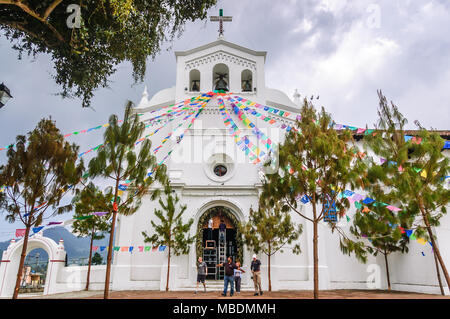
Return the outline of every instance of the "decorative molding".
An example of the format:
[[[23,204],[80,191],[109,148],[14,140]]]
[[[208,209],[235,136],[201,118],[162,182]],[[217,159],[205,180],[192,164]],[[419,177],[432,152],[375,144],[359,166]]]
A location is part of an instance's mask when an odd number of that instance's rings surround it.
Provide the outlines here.
[[[224,51],[220,49],[219,51],[197,58],[190,60],[185,62],[185,69],[188,70],[197,69],[200,65],[208,64],[225,63],[225,62],[241,66],[245,69],[253,70],[251,72],[256,72],[256,62]]]

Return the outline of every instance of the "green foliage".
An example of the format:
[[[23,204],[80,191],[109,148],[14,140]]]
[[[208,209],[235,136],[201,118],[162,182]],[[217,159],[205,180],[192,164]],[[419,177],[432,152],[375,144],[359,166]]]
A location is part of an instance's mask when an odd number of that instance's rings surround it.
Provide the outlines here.
[[[241,226],[240,230],[244,236],[245,243],[257,253],[261,252],[268,256],[272,256],[279,251],[283,252],[282,248],[287,244],[291,244],[293,241],[297,240],[302,232],[302,224],[297,227],[292,223],[290,215],[281,211],[280,205],[276,205],[271,209],[265,209],[261,208],[257,210],[250,209],[249,219],[247,223]],[[293,249],[294,253],[298,254],[301,252],[300,247],[297,243]]]
[[[136,212],[140,206],[142,196],[150,192],[150,186],[156,181],[163,183],[167,180],[165,165],[157,165],[156,157],[151,154],[151,143],[148,138],[140,144],[140,149],[136,155],[135,144],[143,135],[145,128],[145,124],[140,122],[137,114],[132,114],[132,102],[128,102],[126,106],[124,120],[121,126],[118,123],[118,119],[116,115],[112,115],[109,120],[109,125],[104,134],[104,146],[98,151],[97,156],[89,162],[89,173],[91,178],[102,177],[114,181],[114,186],[110,187],[105,190],[107,196],[112,195],[118,205],[118,213],[125,215],[130,215]],[[120,181],[124,181],[129,179],[134,184],[128,189],[126,199],[124,200],[117,196]],[[155,190],[150,193],[153,200],[159,192]],[[147,176],[148,172],[153,172],[152,176]]]
[[[83,106],[89,106],[94,90],[100,87],[107,87],[109,78],[116,70],[118,64],[129,60],[133,67],[133,79],[141,82],[145,74],[147,57],[154,58],[159,51],[162,43],[181,33],[186,22],[206,18],[207,10],[216,4],[216,0],[163,0],[159,1],[141,0],[85,0],[81,1],[63,0],[30,0],[26,1],[0,0],[0,27],[18,52],[20,58],[23,54],[34,55],[46,53],[51,55],[55,70],[55,82],[62,86],[62,97],[74,96],[83,98]],[[70,15],[66,11],[69,4],[81,4],[81,28],[68,28],[67,21]]]
[[[97,252],[96,251],[92,258],[92,264],[95,265],[101,265],[103,261],[103,259],[101,255]]]
[[[111,223],[108,221],[112,215],[110,213],[103,216],[90,215],[94,212],[112,212],[112,206],[111,201],[114,195],[110,193],[105,194],[91,183],[73,198],[72,202],[75,203],[75,211],[74,218],[81,218],[89,216],[93,217],[74,221],[72,225],[73,232],[79,236],[77,237],[91,236],[92,240],[104,239],[104,233],[110,231]]]
[[[291,130],[285,141],[279,148],[279,169],[275,174],[266,174],[260,199],[260,207],[264,209],[270,209],[279,203],[283,212],[293,211],[303,218],[313,223],[313,251],[314,273],[314,298],[318,298],[319,285],[318,280],[319,275],[318,268],[318,223],[322,221],[330,203],[334,203],[341,217],[349,206],[348,200],[337,196],[340,190],[345,190],[348,186],[352,189],[362,185],[362,177],[364,173],[364,164],[356,154],[360,153],[353,142],[352,133],[347,129],[339,133],[333,129],[331,116],[323,109],[318,113],[311,101],[305,100],[300,113],[301,119],[296,122],[297,130]],[[309,217],[302,212],[299,199],[305,195],[309,197],[312,208],[312,213]],[[336,225],[332,224],[332,230],[337,229]],[[271,162],[265,165],[270,166]]]
[[[8,187],[5,192],[0,193],[0,209],[7,211],[6,220],[11,223],[21,220],[27,228],[40,225],[43,221],[44,215],[50,207],[53,210],[51,214],[47,214],[46,218],[72,210],[72,204],[59,206],[61,200],[68,191],[68,187],[77,183],[82,175],[84,167],[82,161],[77,162],[78,145],[67,143],[59,130],[51,119],[42,119],[34,130],[28,133],[27,137],[19,135],[16,139],[16,147],[9,149],[7,155],[8,161],[6,165],[0,167],[0,184]]]
[[[364,173],[364,165],[355,155],[358,151],[355,145],[350,131],[346,130],[338,134],[331,126],[332,121],[330,115],[322,108],[321,112],[317,112],[311,102],[305,100],[301,112],[301,120],[297,122],[298,133],[292,129],[279,149],[279,169],[277,173],[266,175],[260,202],[261,207],[274,207],[276,203],[281,202],[283,211],[294,211],[311,222],[318,222],[322,220],[325,210],[325,205],[329,202],[335,202],[337,210],[342,212],[350,206],[348,200],[337,196],[337,190],[343,190],[348,186],[353,189],[362,183],[361,177]],[[307,195],[311,200],[315,216],[309,217],[302,214],[299,208],[299,197]],[[322,203],[322,209],[316,215],[316,206]]]
[[[151,219],[151,224],[154,230],[153,235],[150,235],[146,232],[141,232],[144,237],[144,242],[149,243],[155,246],[161,245],[169,247],[169,258],[171,254],[178,256],[182,254],[188,254],[191,244],[195,241],[195,237],[190,237],[189,232],[193,222],[192,218],[185,223],[183,223],[183,215],[187,207],[182,204],[178,210],[179,199],[177,195],[172,192],[172,189],[168,183],[164,187],[165,203],[161,197],[158,202],[163,210],[155,209],[154,214],[159,220],[159,224],[157,224]]]
[[[445,176],[449,175],[449,159],[441,151],[445,142],[436,132],[429,131],[419,125],[419,129],[415,140],[404,141],[406,133],[404,129],[407,121],[392,102],[388,104],[386,98],[379,92],[380,101],[379,118],[375,132],[365,137],[365,145],[373,150],[375,157],[370,159],[366,183],[368,188],[374,195],[374,200],[380,198],[383,202],[392,204],[402,209],[402,213],[415,222],[413,226],[416,237],[428,238],[425,218],[431,226],[438,226],[440,218],[446,213],[446,209],[450,196],[450,191],[445,186]],[[379,157],[385,158],[386,162],[379,164]]]
[[[358,210],[353,219],[353,224],[350,228],[351,234],[355,236],[357,240],[352,240],[347,237],[341,238],[340,246],[342,251],[349,255],[354,252],[356,257],[362,262],[367,263],[367,253],[377,256],[380,253],[384,255],[388,255],[394,252],[408,252],[407,245],[409,241],[406,235],[398,226],[408,228],[412,221],[407,214],[395,214],[390,211],[384,206],[373,206],[370,212],[365,212]]]

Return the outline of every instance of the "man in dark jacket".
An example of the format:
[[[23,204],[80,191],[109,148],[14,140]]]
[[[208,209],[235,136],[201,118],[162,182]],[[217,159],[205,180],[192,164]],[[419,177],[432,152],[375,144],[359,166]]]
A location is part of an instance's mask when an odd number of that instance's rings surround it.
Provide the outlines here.
[[[259,259],[258,260],[256,254],[254,254],[252,259],[251,266],[250,268],[252,272],[255,290],[254,296],[258,296],[258,289],[259,291],[259,295],[263,295],[263,293],[261,287],[261,273],[260,269],[261,263]]]
[[[225,269],[224,284],[224,290],[222,294],[222,296],[226,296],[229,283],[231,287],[230,296],[233,296],[234,292],[234,269],[238,268],[234,262],[233,262],[231,257],[230,256],[227,258],[227,262],[223,263],[217,265],[217,267],[224,267]]]

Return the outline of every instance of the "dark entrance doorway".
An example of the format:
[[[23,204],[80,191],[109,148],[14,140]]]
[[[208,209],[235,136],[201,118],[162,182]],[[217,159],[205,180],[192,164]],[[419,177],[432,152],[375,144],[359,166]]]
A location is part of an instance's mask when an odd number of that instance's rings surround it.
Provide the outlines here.
[[[232,257],[233,261],[239,260],[240,251],[238,241],[238,221],[230,210],[225,207],[218,206],[210,209],[200,218],[199,223],[197,250],[198,256],[202,256],[208,267],[208,274],[207,279],[214,280],[222,280],[224,277],[224,267],[216,267],[216,265],[225,261],[228,256]]]

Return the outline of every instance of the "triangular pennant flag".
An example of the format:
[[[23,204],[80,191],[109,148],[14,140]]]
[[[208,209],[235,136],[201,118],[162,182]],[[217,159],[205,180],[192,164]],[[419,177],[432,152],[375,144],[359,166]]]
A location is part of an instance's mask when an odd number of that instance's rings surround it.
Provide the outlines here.
[[[368,204],[367,205],[372,203],[376,201],[368,197],[364,199],[363,202],[364,204]]]
[[[33,233],[38,233],[40,230],[44,228],[44,226],[39,226],[41,227],[36,227],[32,228]]]
[[[420,239],[417,239],[417,242],[422,245],[424,245],[428,242],[424,239],[422,238],[418,238]]]
[[[16,229],[15,236],[16,237],[21,237],[25,236],[26,230],[27,229]]]

